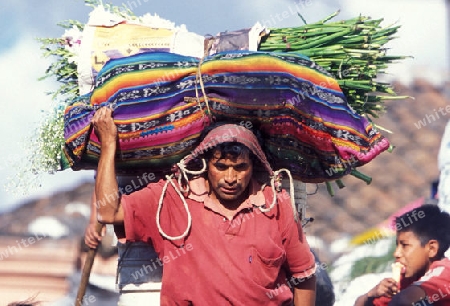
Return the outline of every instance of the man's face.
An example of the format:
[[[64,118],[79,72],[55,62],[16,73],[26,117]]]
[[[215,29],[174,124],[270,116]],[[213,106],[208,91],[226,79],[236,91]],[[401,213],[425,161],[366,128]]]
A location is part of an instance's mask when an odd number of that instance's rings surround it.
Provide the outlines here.
[[[248,154],[241,154],[241,156],[234,158],[230,155],[225,156],[225,158],[220,158],[221,152],[216,149],[213,153],[211,158],[208,162],[208,179],[211,191],[213,191],[211,196],[216,198],[223,204],[227,206],[233,206],[240,205],[247,197],[246,191],[253,172],[253,164]]]
[[[430,263],[428,242],[425,246],[421,246],[420,240],[413,232],[409,231],[397,232],[397,241],[396,239],[397,246],[394,255],[395,259],[405,266],[405,277],[420,277],[428,270]]]

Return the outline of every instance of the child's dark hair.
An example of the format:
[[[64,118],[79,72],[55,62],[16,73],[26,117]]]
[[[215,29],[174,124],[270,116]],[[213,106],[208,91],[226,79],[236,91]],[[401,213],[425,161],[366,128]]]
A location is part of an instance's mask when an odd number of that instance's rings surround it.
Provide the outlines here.
[[[442,211],[437,205],[431,204],[425,204],[401,215],[395,218],[395,224],[397,232],[405,232],[410,231],[416,235],[420,241],[422,246],[423,246],[431,240],[437,240],[439,244],[439,248],[436,258],[442,258],[450,245],[450,215],[446,212]]]

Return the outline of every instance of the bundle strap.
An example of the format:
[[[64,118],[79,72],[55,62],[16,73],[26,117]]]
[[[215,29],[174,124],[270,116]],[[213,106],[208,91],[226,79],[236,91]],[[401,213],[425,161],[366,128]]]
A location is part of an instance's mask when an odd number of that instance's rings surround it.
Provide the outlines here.
[[[196,77],[196,83],[200,84],[200,88],[202,92],[204,99],[206,105],[207,111],[208,116],[211,117],[211,110],[210,110],[208,97],[207,97],[205,89],[201,72],[201,65],[203,64],[204,58],[204,57],[200,59],[197,70]],[[200,104],[200,99],[198,90],[197,86],[195,86],[195,90],[196,98],[199,104]]]

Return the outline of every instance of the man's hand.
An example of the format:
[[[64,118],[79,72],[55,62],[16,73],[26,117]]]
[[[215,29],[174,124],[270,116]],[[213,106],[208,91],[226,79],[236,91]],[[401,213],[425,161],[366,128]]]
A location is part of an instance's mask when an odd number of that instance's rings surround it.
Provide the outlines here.
[[[117,128],[114,122],[112,115],[112,109],[108,107],[100,107],[95,113],[93,117],[91,122],[93,123],[94,130],[98,137],[102,145],[102,146],[111,143],[115,143],[117,138]]]
[[[96,225],[95,223],[91,223],[86,227],[85,232],[85,236],[84,240],[86,245],[92,249],[96,248],[101,241],[103,235],[105,234],[106,228],[105,226],[102,227],[102,231],[101,235],[98,234],[96,230]]]

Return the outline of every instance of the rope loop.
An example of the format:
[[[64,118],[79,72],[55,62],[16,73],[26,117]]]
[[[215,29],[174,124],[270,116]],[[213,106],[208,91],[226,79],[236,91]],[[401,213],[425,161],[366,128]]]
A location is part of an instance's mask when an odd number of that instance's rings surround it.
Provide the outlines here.
[[[191,227],[192,219],[187,202],[183,194],[189,192],[189,182],[187,174],[197,175],[201,174],[205,172],[207,167],[206,161],[202,158],[203,165],[202,169],[197,171],[187,169],[185,162],[185,158],[183,158],[177,165],[180,171],[180,175],[178,175],[178,183],[179,189],[173,181],[174,175],[166,175],[166,182],[163,188],[158,204],[156,219],[158,229],[160,234],[167,239],[172,240],[176,240],[184,238],[188,233]],[[184,207],[186,211],[188,220],[186,229],[181,235],[177,236],[171,236],[165,233],[161,226],[160,221],[160,214],[163,206],[163,202],[169,183],[171,184],[179,196],[183,203]],[[183,188],[183,179],[185,181],[186,189]]]
[[[274,173],[270,181],[271,187],[273,194],[273,199],[271,204],[268,208],[260,207],[259,206],[260,211],[265,212],[269,212],[276,204],[277,198],[276,193],[280,191],[281,189],[281,180],[280,175],[283,171],[284,172],[288,175],[289,181],[289,189],[291,205],[293,212],[295,221],[298,222],[298,214],[295,202],[295,193],[293,179],[291,174],[289,170],[284,168],[281,168],[281,169],[274,171]]]
[[[164,186],[158,203],[158,207],[156,217],[157,226],[160,234],[167,239],[172,241],[175,240],[182,239],[186,237],[191,227],[192,222],[192,218],[186,201],[181,191],[177,188],[176,184],[172,181],[173,175],[166,175],[166,182]],[[160,215],[163,205],[163,200],[168,187],[169,183],[173,186],[177,193],[180,197],[183,203],[185,209],[187,213],[188,222],[187,226],[185,230],[181,235],[177,236],[171,236],[165,233],[161,226],[160,221]]]

